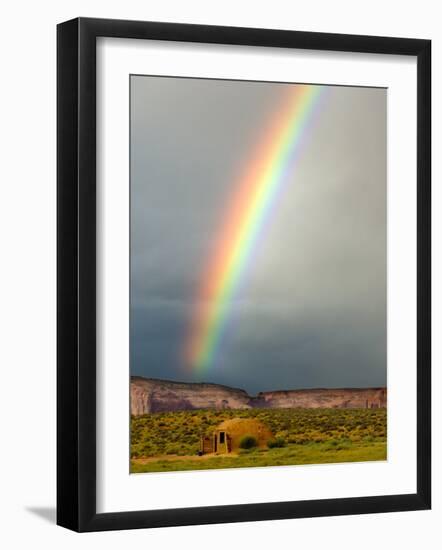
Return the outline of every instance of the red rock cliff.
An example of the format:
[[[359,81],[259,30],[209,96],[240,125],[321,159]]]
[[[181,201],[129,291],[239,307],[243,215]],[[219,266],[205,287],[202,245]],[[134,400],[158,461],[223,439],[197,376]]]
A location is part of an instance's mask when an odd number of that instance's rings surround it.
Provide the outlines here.
[[[154,412],[199,409],[220,409],[227,408],[232,409],[257,408],[371,408],[386,407],[387,401],[387,388],[312,389],[262,392],[255,396],[250,396],[243,390],[215,384],[203,383],[187,383],[132,377],[131,382],[131,414],[138,415]]]
[[[131,378],[131,414],[137,415],[154,412],[196,409],[220,409],[227,408],[234,409],[251,408],[249,395],[244,390],[236,389],[220,385],[200,383],[184,383],[135,377]]]
[[[272,408],[373,408],[386,407],[387,397],[387,393],[386,388],[345,388],[343,389],[312,389],[262,392],[254,399],[254,406],[265,408],[267,407]]]

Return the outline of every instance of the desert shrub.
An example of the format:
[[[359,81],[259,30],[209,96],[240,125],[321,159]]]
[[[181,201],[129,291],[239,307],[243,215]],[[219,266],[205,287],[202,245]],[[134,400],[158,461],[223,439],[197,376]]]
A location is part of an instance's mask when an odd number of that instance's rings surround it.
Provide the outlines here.
[[[250,449],[257,446],[257,441],[255,437],[250,435],[244,435],[240,441],[239,446],[242,449]]]
[[[245,448],[239,449],[239,454],[242,455],[246,454],[248,455],[252,455],[260,452],[258,447],[253,447],[251,448],[243,449]]]
[[[286,443],[285,448],[268,453],[273,457],[269,463],[273,464],[274,455],[288,451],[293,445],[304,446],[303,453],[307,452],[306,447],[318,444],[323,445],[333,440],[337,440],[346,448],[348,441],[361,442],[366,448],[385,440],[387,433],[387,413],[385,409],[273,409],[209,410],[199,410],[151,413],[144,415],[131,417],[131,449],[133,459],[167,454],[194,455],[198,450],[200,436],[209,433],[223,421],[233,417],[246,418],[255,418],[265,423],[274,435],[274,440],[281,436]],[[258,453],[258,447],[252,447],[256,452],[256,456],[266,457],[266,453]],[[246,452],[243,457],[253,458],[254,452]],[[331,450],[337,450],[338,443],[326,447]],[[268,452],[269,446],[264,448]]]
[[[341,440],[339,439],[332,439],[334,440],[327,441],[324,445],[324,447],[323,447],[325,451],[336,451],[339,447],[341,444]]]
[[[282,437],[277,437],[273,439],[270,439],[267,443],[268,447],[271,448],[281,448],[285,446],[286,444],[286,442],[284,438]]]
[[[179,454],[180,452],[180,447],[175,445],[168,445],[165,450],[165,452],[167,455],[174,454]]]
[[[336,447],[336,450],[345,450],[349,449],[352,445],[352,441],[347,439],[342,439]]]

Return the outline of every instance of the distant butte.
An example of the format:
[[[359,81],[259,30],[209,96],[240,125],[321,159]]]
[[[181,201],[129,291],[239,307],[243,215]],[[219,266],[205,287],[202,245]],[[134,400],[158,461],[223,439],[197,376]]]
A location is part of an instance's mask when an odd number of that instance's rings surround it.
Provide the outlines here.
[[[188,383],[146,378],[135,376],[131,378],[131,414],[135,416],[153,412],[160,412],[202,409],[216,409],[283,408],[382,408],[387,406],[387,389],[383,387],[369,388],[305,389],[261,392],[255,396],[251,396],[244,390],[211,383]]]

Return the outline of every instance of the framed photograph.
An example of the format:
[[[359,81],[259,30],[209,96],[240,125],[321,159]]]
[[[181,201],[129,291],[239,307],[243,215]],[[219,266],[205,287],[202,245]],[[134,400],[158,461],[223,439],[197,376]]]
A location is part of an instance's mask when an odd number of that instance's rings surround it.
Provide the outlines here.
[[[58,25],[58,422],[57,523],[77,532],[429,509],[431,505],[430,390],[430,227],[431,45],[429,40],[82,18]]]

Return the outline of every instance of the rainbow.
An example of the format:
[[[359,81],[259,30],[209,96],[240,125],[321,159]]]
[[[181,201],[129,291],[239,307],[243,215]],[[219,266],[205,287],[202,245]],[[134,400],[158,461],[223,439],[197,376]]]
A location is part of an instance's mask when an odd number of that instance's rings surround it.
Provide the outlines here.
[[[291,85],[287,95],[263,133],[265,138],[253,152],[252,158],[229,200],[223,222],[216,235],[213,252],[206,267],[203,271],[196,293],[187,337],[184,344],[183,361],[188,368],[197,371],[208,368],[212,364],[232,307],[235,295],[256,249],[259,239],[288,175],[293,173],[294,163],[306,138],[307,130],[325,87],[314,85]]]

